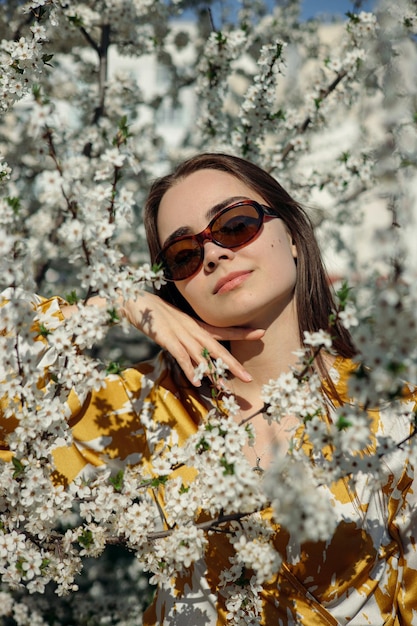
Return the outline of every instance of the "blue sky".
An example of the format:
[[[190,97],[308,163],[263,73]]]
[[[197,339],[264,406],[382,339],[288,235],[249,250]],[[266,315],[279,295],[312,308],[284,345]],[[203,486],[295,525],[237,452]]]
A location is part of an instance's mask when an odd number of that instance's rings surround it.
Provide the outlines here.
[[[302,19],[308,19],[317,16],[335,16],[335,15],[343,17],[347,11],[352,11],[353,2],[346,0],[304,0],[303,3]],[[362,5],[361,10],[370,11],[375,4],[375,1],[371,0],[366,0]]]
[[[303,0],[302,5],[302,12],[301,16],[304,21],[314,17],[330,20],[335,18],[339,19],[343,19],[348,11],[354,11],[354,0]],[[233,7],[237,8],[240,4],[234,0],[220,0],[212,6],[213,15],[216,19],[217,12],[222,3],[226,5],[233,11]],[[363,0],[360,10],[371,11],[373,7],[377,4],[377,0]],[[267,3],[270,7],[275,5],[275,0],[268,0]],[[191,11],[185,11],[184,17],[190,17]]]

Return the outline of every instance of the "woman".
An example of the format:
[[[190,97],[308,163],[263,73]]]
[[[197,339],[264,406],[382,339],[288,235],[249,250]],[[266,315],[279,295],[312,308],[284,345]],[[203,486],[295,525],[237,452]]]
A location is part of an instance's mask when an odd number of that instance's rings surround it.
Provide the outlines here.
[[[152,261],[161,264],[169,281],[158,293],[120,304],[124,316],[165,348],[155,362],[126,370],[122,378],[110,378],[105,389],[91,395],[86,402],[72,397],[74,446],[57,450],[55,462],[65,482],[97,466],[117,460],[130,463],[150,459],[158,431],[174,430],[181,445],[194,433],[210,407],[205,386],[195,379],[195,370],[205,354],[224,360],[232,376],[221,383],[230,388],[241,406],[237,422],[256,414],[252,421],[256,437],[256,449],[248,447],[244,452],[255,469],[267,468],[275,445],[287,446],[298,421],[288,414],[282,423],[268,423],[259,413],[262,408],[261,387],[296,364],[296,354],[303,345],[303,332],[329,328],[329,317],[335,307],[309,220],[301,209],[273,178],[256,166],[239,158],[218,154],[204,154],[186,161],[172,174],[153,183],[145,209],[145,223]],[[387,483],[377,489],[365,479],[356,493],[345,479],[328,488],[339,521],[332,540],[299,545],[288,529],[273,525],[274,543],[284,562],[279,570],[258,592],[262,624],[417,624],[415,597],[417,586],[416,518],[412,466],[403,450],[387,458]],[[210,535],[206,558],[192,565],[188,574],[177,578],[172,588],[161,588],[145,615],[144,624],[212,625],[228,623],[227,591],[219,591],[221,573],[233,557],[233,547],[227,533]],[[318,354],[315,363],[321,375],[331,422],[331,409],[347,401],[347,384],[354,349],[348,332],[337,321],[331,328],[335,353]],[[373,412],[375,433],[388,429],[399,442],[409,434],[410,426],[393,413]],[[150,401],[154,408],[152,419],[144,418],[143,406]],[[63,307],[63,315],[71,315],[71,307]],[[96,448],[99,440],[106,441],[100,450]],[[265,520],[270,518],[270,511],[264,511]],[[99,298],[90,303],[102,305]]]

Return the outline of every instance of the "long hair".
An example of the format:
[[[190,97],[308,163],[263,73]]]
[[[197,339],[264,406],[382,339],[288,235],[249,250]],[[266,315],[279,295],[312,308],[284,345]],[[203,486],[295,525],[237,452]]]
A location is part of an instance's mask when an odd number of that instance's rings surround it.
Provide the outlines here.
[[[293,240],[297,251],[297,274],[295,294],[298,317],[299,336],[302,342],[304,331],[314,332],[321,329],[328,330],[333,338],[333,345],[338,354],[344,357],[352,357],[355,351],[350,334],[342,325],[337,322],[330,327],[329,320],[331,314],[335,309],[335,300],[314,233],[312,223],[304,210],[271,175],[258,166],[239,157],[217,153],[203,153],[187,160],[181,164],[170,174],[155,181],[151,187],[144,209],[144,223],[152,263],[161,249],[157,229],[157,217],[160,203],[165,193],[178,182],[194,172],[205,169],[212,169],[228,173],[241,181],[258,194],[273,211],[284,223]],[[174,283],[170,282],[157,291],[163,299],[195,317],[195,313],[178,291]]]

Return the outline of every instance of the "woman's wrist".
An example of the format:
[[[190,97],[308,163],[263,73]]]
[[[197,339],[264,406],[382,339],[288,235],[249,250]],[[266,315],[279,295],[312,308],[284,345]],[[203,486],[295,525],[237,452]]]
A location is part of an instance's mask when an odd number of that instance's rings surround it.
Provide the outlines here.
[[[97,295],[89,297],[85,303],[86,306],[94,306],[98,308],[109,308],[110,302],[105,298]],[[78,309],[78,304],[67,304],[65,305],[61,305],[61,311],[65,319],[72,316]],[[111,303],[112,306],[117,309],[117,314],[121,316],[123,315],[123,308],[125,302],[121,294],[120,294],[116,300]]]

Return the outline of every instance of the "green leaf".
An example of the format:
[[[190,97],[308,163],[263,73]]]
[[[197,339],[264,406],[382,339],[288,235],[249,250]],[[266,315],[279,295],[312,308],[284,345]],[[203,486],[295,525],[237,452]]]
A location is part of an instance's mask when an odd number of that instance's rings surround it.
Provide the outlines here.
[[[110,477],[109,481],[113,486],[115,490],[119,492],[121,491],[123,486],[124,473],[121,469],[115,476]]]
[[[24,72],[25,71],[21,68],[19,66],[17,61],[16,61],[10,66],[19,74],[23,74]]]
[[[36,101],[40,100],[41,92],[41,88],[39,84],[33,84],[32,87],[32,93]]]
[[[245,430],[248,436],[248,441],[253,441],[255,440],[255,436],[250,424],[246,424],[245,426]]]
[[[12,463],[15,469],[13,474],[13,478],[17,478],[23,474],[25,470],[25,468],[21,461],[15,457],[12,458]]]
[[[118,323],[120,320],[120,316],[119,318],[118,312],[116,308],[111,308],[113,309],[108,309],[107,312],[109,316],[109,323],[113,325],[114,324]]]
[[[241,587],[245,587],[245,586],[250,584],[251,581],[247,574],[245,576],[245,572],[247,571],[245,567],[240,577],[235,581],[235,584]]]
[[[155,274],[156,273],[163,269],[163,264],[161,263],[154,263],[152,266],[152,270]]]
[[[226,475],[234,475],[235,471],[234,470],[234,463],[232,463],[228,462],[224,457],[220,460],[220,464],[223,468],[223,474]]]
[[[227,41],[227,37],[220,31],[219,30],[216,34],[216,38],[218,43],[221,45],[225,44]]]
[[[352,422],[348,420],[348,419],[345,414],[341,414],[338,418],[337,423],[336,421],[336,426],[339,431],[344,430],[352,426]]]
[[[157,477],[151,480],[151,487],[156,488],[157,488],[165,484],[168,480],[168,476],[159,476],[161,477]]]
[[[112,362],[109,362],[105,370],[107,374],[110,374],[121,375],[123,371],[123,367],[122,366],[119,362],[115,361],[110,361]]]
[[[272,114],[269,114],[268,117],[269,120],[280,120],[285,121],[286,119],[286,114],[284,110],[283,109],[279,109],[279,110]]]
[[[129,135],[127,120],[128,119],[126,115],[123,115],[119,122],[119,130],[125,135],[126,139]]]
[[[349,151],[344,151],[338,158],[339,161],[345,163],[347,162],[351,155]]]
[[[46,54],[42,55],[42,60],[44,64],[50,65],[50,63],[49,63],[52,59],[54,55],[52,54]]]
[[[45,570],[48,566],[50,562],[50,559],[46,558],[43,558],[41,565],[41,570]]]
[[[69,22],[73,24],[76,28],[84,27],[84,23],[81,17],[77,14],[76,14],[72,16],[68,16],[68,18]]]
[[[78,542],[85,547],[89,547],[93,542],[93,535],[91,530],[87,529],[86,528],[78,538]]]
[[[7,197],[6,200],[7,204],[11,207],[15,215],[17,215],[19,211],[21,205],[20,204],[20,199],[17,197]]]
[[[203,438],[201,438],[199,442],[195,446],[198,453],[201,453],[205,451],[210,450],[210,446],[208,442]]]
[[[316,98],[314,98],[314,102],[316,110],[319,110],[322,102],[322,98],[318,97]]]
[[[46,327],[45,325],[41,323],[39,326],[39,334],[44,337],[46,337],[51,334],[52,331],[47,328]]]
[[[355,23],[359,23],[360,19],[358,15],[350,11],[347,11],[345,15],[353,22]]]
[[[369,379],[369,374],[367,370],[363,364],[360,364],[356,370],[351,374],[353,376],[359,380]]]
[[[210,354],[209,350],[208,349],[204,347],[202,350],[201,354],[203,358],[210,362],[211,361]]]
[[[79,299],[75,290],[72,290],[70,293],[64,296],[65,299],[69,305],[73,305],[78,303]]]
[[[387,370],[391,373],[395,375],[399,375],[405,372],[406,372],[407,368],[406,364],[402,362],[391,360],[387,365]]]
[[[340,309],[343,310],[346,306],[349,296],[351,289],[348,284],[347,281],[343,281],[342,285],[336,293],[340,306]]]
[[[130,135],[129,128],[127,122],[128,117],[125,114],[120,120],[118,126],[118,131],[114,138],[112,143],[116,146],[120,146],[125,143]]]

